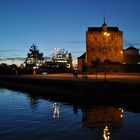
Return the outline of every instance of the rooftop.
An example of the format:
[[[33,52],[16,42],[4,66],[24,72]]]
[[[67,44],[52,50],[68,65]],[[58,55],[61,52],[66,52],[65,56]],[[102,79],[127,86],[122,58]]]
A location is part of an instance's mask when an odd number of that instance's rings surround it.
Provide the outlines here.
[[[103,27],[88,27],[88,31],[90,32],[94,31],[95,32],[99,32],[103,31],[102,28]],[[107,27],[107,31],[113,31],[118,32],[119,30],[119,28],[117,27]]]
[[[80,59],[85,59],[86,55],[86,52],[79,57],[77,58]]]
[[[138,49],[132,46],[131,46],[126,49],[127,50],[138,50]]]

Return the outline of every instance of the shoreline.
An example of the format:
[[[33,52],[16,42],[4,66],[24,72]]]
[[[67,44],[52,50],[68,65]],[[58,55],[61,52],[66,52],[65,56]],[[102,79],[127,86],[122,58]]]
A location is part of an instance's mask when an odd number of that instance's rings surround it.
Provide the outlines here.
[[[85,103],[104,102],[110,103],[125,104],[139,104],[140,96],[140,84],[138,83],[131,83],[115,81],[107,81],[109,80],[103,81],[104,80],[97,81],[89,80],[85,81],[81,80],[77,80],[51,79],[40,78],[34,77],[14,76],[0,76],[0,86],[3,87],[17,90],[30,93],[34,95],[40,96],[44,96],[52,99],[54,98],[55,99],[73,102],[81,102]]]

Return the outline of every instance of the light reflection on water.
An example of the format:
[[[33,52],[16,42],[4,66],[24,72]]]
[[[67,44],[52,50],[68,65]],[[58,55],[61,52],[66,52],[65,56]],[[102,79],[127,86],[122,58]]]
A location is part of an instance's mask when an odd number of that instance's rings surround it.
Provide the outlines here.
[[[106,126],[103,131],[103,136],[104,140],[109,140],[110,138],[110,133],[108,127],[109,126]]]
[[[48,100],[27,94],[26,94],[5,89],[0,89],[0,140],[34,140],[47,140],[53,140],[57,139],[66,140],[113,140],[136,139],[140,139],[139,133],[140,127],[140,113],[136,113],[124,111],[123,108],[110,106],[85,106],[71,105],[67,105],[61,102],[57,102]]]
[[[58,103],[53,103],[53,118],[59,118],[60,110],[60,104]]]

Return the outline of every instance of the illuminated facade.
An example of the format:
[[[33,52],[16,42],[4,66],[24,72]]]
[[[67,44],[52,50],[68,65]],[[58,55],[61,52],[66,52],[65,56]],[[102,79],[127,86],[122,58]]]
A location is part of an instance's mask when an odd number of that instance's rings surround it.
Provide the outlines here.
[[[58,53],[52,55],[52,61],[54,64],[57,63],[61,65],[62,64],[66,64],[67,69],[68,68],[72,68],[72,55],[70,52],[69,54],[67,50],[65,53],[64,49],[60,49],[58,52]]]
[[[118,29],[120,28],[116,27],[108,27],[106,23],[104,21],[104,24],[100,27],[89,27],[87,32],[86,33],[86,61],[88,66],[91,66],[92,64],[92,62],[99,61],[99,63],[104,63],[107,59],[107,61],[112,62],[122,63],[123,55],[122,51],[123,49],[123,32]]]

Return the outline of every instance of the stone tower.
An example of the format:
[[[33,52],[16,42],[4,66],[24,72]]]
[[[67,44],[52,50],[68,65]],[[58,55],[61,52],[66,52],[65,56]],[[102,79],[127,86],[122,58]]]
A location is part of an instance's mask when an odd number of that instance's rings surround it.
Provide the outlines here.
[[[124,32],[120,31],[118,27],[108,27],[106,23],[104,22],[101,27],[88,27],[88,31],[86,33],[86,62],[88,67],[90,67],[94,60],[94,62],[98,60],[99,63],[103,63],[107,61],[106,60],[113,63],[113,62],[122,63],[123,55],[123,33]]]

